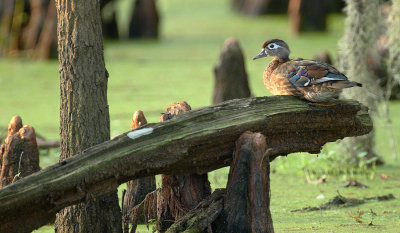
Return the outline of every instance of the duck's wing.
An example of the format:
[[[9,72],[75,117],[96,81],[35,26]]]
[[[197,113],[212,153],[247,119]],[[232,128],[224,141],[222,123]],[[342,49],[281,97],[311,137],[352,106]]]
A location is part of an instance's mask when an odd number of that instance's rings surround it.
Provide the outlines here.
[[[292,70],[288,74],[289,79],[292,84],[298,87],[302,87],[319,84],[321,83],[333,81],[345,81],[349,79],[347,77],[332,66],[328,64],[311,60],[298,59],[289,61]]]

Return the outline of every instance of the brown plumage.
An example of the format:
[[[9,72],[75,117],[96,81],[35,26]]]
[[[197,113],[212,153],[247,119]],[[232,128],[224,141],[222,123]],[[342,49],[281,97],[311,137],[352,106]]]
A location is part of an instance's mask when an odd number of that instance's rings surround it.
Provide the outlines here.
[[[291,95],[314,102],[328,102],[332,100],[337,99],[340,93],[343,88],[349,88],[355,86],[363,86],[359,83],[350,81],[347,77],[332,66],[325,63],[312,60],[298,59],[289,59],[290,51],[288,45],[283,41],[278,39],[274,39],[263,42],[262,50],[254,59],[270,56],[275,57],[266,68],[263,75],[264,84],[268,90],[275,95]]]

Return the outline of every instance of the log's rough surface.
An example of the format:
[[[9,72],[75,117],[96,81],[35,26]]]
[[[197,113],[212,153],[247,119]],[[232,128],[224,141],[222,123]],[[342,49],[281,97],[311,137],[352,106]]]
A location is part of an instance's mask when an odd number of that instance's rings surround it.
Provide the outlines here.
[[[162,123],[150,124],[133,131],[117,136],[111,140],[92,147],[74,156],[23,179],[0,190],[0,232],[29,231],[40,226],[40,219],[52,216],[63,207],[86,200],[111,194],[119,185],[129,180],[162,173],[167,174],[202,173],[229,165],[232,160],[232,155],[236,140],[245,131],[259,132],[266,136],[266,144],[275,150],[270,151],[270,160],[279,155],[284,155],[295,152],[306,152],[317,153],[325,143],[346,137],[364,135],[372,130],[372,122],[365,107],[352,100],[340,101],[335,105],[326,107],[314,105],[290,96],[273,96],[231,100],[217,105],[198,109],[180,114],[173,119]],[[29,220],[29,224],[20,224]]]

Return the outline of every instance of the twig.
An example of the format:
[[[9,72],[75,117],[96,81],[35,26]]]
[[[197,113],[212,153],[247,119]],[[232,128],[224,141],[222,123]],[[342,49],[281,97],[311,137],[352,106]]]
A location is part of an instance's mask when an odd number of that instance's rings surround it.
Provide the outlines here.
[[[24,152],[22,150],[20,157],[19,163],[18,172],[13,178],[12,184],[13,182],[14,184],[17,180],[17,178],[22,178],[20,177],[21,171],[20,173],[21,165],[22,157]]]

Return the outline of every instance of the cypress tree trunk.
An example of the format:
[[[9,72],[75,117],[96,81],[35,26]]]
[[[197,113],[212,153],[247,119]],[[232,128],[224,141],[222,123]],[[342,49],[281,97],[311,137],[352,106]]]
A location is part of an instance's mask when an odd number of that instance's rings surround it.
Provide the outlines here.
[[[370,50],[375,47],[380,32],[379,27],[379,0],[346,0],[347,6],[345,10],[347,14],[345,34],[339,43],[340,57],[339,66],[341,71],[345,73],[351,80],[362,83],[364,87],[344,91],[344,97],[350,99],[354,99],[368,106],[371,112],[376,114],[377,102],[376,95],[372,94],[378,92],[379,88],[373,78],[373,72],[368,68],[367,59],[374,59],[374,51]],[[361,158],[370,161],[376,159],[378,163],[382,162],[374,151],[374,130],[370,134],[358,137],[343,139],[343,144],[347,154],[349,154],[349,160],[358,164]]]
[[[58,44],[60,71],[60,121],[61,151],[60,160],[64,160],[92,146],[108,140],[110,135],[109,122],[109,113],[107,101],[107,86],[108,74],[105,68],[101,24],[99,0],[94,1],[78,0],[56,0],[58,19]],[[55,225],[55,232],[83,232],[88,233],[93,232],[122,232],[121,215],[118,203],[117,190],[107,197],[68,207],[60,211],[57,215]],[[86,198],[90,198],[91,193],[86,193]]]

